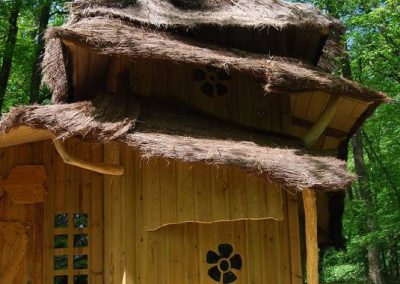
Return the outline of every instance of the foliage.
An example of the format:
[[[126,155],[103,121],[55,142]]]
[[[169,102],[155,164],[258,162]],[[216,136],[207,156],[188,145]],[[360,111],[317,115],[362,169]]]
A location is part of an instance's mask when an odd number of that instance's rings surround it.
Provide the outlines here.
[[[25,0],[18,19],[18,34],[15,52],[9,81],[5,97],[5,101],[2,112],[7,112],[11,106],[25,104],[29,104],[29,91],[36,45],[38,24],[38,16],[41,8],[48,0]],[[0,58],[2,58],[4,52],[4,48],[8,26],[7,18],[12,5],[13,1],[0,1]],[[49,24],[53,26],[61,25],[64,21],[63,0],[50,1],[52,6]],[[42,87],[40,101],[46,101],[50,96],[49,92],[46,88]]]
[[[322,265],[322,281],[329,283],[356,283],[360,281],[367,281],[368,273],[367,249],[373,246],[378,247],[380,252],[381,271],[387,283],[397,283],[399,279],[400,213],[400,159],[395,158],[400,156],[400,108],[400,0],[306,0],[300,2],[308,2],[341,19],[347,28],[346,41],[353,79],[358,81],[367,86],[384,92],[394,99],[393,103],[380,107],[368,121],[363,128],[363,135],[365,157],[369,178],[369,186],[372,192],[373,204],[372,208],[367,206],[360,197],[360,188],[356,183],[352,189],[353,196],[347,198],[344,219],[344,229],[347,242],[347,250],[342,252],[331,250],[325,253]],[[369,213],[377,225],[374,231],[367,233],[367,217]],[[349,168],[354,172],[352,153],[349,153]]]

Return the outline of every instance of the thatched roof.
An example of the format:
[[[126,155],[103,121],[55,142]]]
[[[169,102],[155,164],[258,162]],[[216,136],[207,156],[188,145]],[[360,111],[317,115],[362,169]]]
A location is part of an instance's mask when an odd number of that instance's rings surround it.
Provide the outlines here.
[[[63,40],[110,55],[125,55],[133,58],[137,57],[167,60],[183,64],[190,64],[209,65],[230,70],[236,70],[252,74],[264,81],[266,93],[292,93],[308,91],[324,91],[331,94],[354,97],[365,101],[383,101],[387,99],[385,95],[366,88],[354,82],[328,74],[312,66],[293,59],[267,56],[213,46],[190,40],[166,32],[156,31],[143,27],[139,27],[110,19],[93,17],[83,19],[79,22],[62,27],[50,29],[47,34],[48,44],[44,61],[44,70],[45,80],[54,93],[54,102],[61,102],[66,101],[67,89],[66,75],[58,75],[62,69],[62,47],[59,40]]]
[[[345,162],[318,152],[314,152],[303,149],[298,141],[284,140],[270,137],[265,134],[231,125],[197,115],[192,111],[185,111],[180,108],[167,107],[154,103],[140,103],[140,115],[138,105],[134,102],[124,102],[115,95],[102,96],[94,101],[84,101],[75,103],[15,108],[0,122],[0,135],[4,135],[8,132],[20,126],[27,126],[37,129],[46,129],[55,135],[65,139],[71,137],[97,142],[119,141],[139,149],[144,157],[150,157],[157,156],[189,162],[199,162],[217,165],[226,165],[237,166],[250,173],[281,184],[288,187],[300,190],[306,188],[325,190],[343,190],[352,183],[353,177],[346,171]]]
[[[78,21],[82,18],[97,17],[98,16],[158,27],[165,28],[179,26],[189,28],[205,25],[249,27],[256,29],[272,27],[279,29],[294,27],[300,30],[311,30],[326,33],[331,29],[343,30],[343,27],[339,21],[306,4],[290,3],[278,0],[160,0],[134,0],[130,1],[112,0],[81,0],[72,4],[72,22]]]

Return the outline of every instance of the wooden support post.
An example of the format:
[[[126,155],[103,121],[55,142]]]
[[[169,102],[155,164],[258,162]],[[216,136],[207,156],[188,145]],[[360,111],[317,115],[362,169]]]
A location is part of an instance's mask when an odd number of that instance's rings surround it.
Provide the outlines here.
[[[317,214],[316,197],[315,192],[309,189],[304,189],[302,195],[303,195],[303,199],[305,218],[306,245],[306,258],[307,280],[307,284],[319,284],[318,261],[318,251],[317,228]]]
[[[332,97],[330,98],[324,111],[307,134],[303,139],[304,144],[308,147],[310,147],[315,144],[315,143],[327,128],[335,115],[340,101],[340,97],[338,96],[332,95]]]
[[[103,163],[89,162],[79,158],[71,156],[66,150],[59,139],[53,138],[53,142],[58,152],[65,163],[92,171],[97,172],[102,174],[119,176],[124,174],[124,170],[123,166],[119,165],[115,165]]]

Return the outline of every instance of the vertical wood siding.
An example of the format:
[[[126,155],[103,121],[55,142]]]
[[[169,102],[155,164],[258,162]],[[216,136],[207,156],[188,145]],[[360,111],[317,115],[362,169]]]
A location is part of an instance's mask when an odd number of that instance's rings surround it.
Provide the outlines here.
[[[237,208],[243,205],[232,202],[232,206],[218,206],[218,202],[230,204],[232,199],[249,198],[249,193],[228,190],[212,203],[204,202],[206,193],[211,195],[220,189],[224,179],[231,180],[234,185],[244,189],[257,183],[267,189],[268,184],[260,179],[248,180],[240,175],[232,176],[227,175],[228,168],[217,169],[211,166],[203,166],[199,168],[194,164],[189,172],[188,165],[178,162],[159,161],[159,159],[142,160],[138,152],[131,148],[115,144],[105,147],[105,155],[113,156],[116,163],[119,152],[119,162],[125,166],[126,174],[121,177],[110,177],[111,185],[105,187],[105,218],[106,230],[113,231],[106,233],[105,241],[106,255],[104,265],[107,271],[105,283],[172,283],[183,283],[192,284],[217,283],[209,277],[207,272],[212,266],[205,261],[208,250],[218,251],[219,244],[232,244],[235,253],[239,253],[243,260],[243,269],[237,273],[238,279],[235,283],[275,284],[302,283],[297,200],[295,195],[290,195],[283,191],[283,221],[272,220],[221,222],[210,224],[187,223],[166,226],[151,232],[145,231],[145,212],[162,219],[171,218],[170,213],[179,220],[190,219],[197,215],[218,214],[224,215],[228,213],[234,216]],[[161,203],[167,203],[176,207],[168,213]],[[177,199],[175,193],[170,190],[174,185],[181,193]],[[245,210],[256,210],[253,206],[248,206]],[[180,171],[187,171],[186,175],[176,174]],[[158,187],[158,191],[151,191],[152,187]],[[209,188],[209,192],[203,191],[204,187]],[[193,210],[198,207],[204,210]],[[107,223],[112,227],[107,229]],[[147,194],[150,189],[151,196]],[[218,171],[222,176],[217,176]]]
[[[0,150],[1,173],[6,176],[16,164],[44,164],[48,176],[47,187],[49,191],[45,205],[15,205],[3,197],[0,203],[0,218],[13,218],[31,221],[34,229],[30,231],[30,241],[26,259],[14,283],[53,283],[54,272],[53,265],[54,254],[77,254],[69,238],[68,249],[54,250],[54,234],[89,233],[89,247],[78,251],[89,255],[88,269],[74,270],[71,259],[66,274],[89,273],[89,283],[145,284],[176,283],[198,284],[215,283],[206,272],[213,266],[205,261],[208,250],[218,251],[219,244],[230,244],[243,260],[243,268],[236,272],[238,279],[235,283],[275,284],[300,283],[302,279],[297,201],[296,196],[282,191],[283,203],[283,221],[270,220],[222,222],[207,224],[188,223],[166,226],[151,232],[145,230],[145,212],[153,214],[164,221],[173,218],[179,221],[189,220],[196,217],[213,218],[228,216],[233,217],[246,210],[249,216],[273,209],[255,206],[254,191],[264,190],[264,198],[268,198],[268,183],[257,178],[249,177],[242,173],[226,167],[200,166],[157,159],[143,160],[136,150],[120,144],[112,143],[104,146],[79,142],[73,139],[66,142],[66,147],[70,153],[92,161],[104,161],[123,164],[126,174],[120,177],[108,177],[63,164],[50,141],[34,143]],[[66,228],[54,228],[54,214],[68,213],[69,217],[78,212],[90,214],[88,228],[77,229],[70,225]],[[146,190],[155,186],[159,188],[158,193],[151,197],[151,201],[161,206],[150,206]],[[0,260],[4,260],[6,250],[0,237]],[[175,208],[169,211],[165,204]],[[205,201],[213,195],[212,202]],[[55,274],[65,275],[64,271]]]

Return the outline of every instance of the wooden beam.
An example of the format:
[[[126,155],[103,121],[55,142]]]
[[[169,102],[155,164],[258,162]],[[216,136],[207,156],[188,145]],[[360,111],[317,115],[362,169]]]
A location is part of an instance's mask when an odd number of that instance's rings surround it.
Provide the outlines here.
[[[336,96],[332,95],[328,102],[326,107],[324,111],[307,134],[303,139],[304,144],[308,147],[310,147],[315,144],[315,143],[326,129],[331,122],[333,118],[336,113],[340,100],[340,96]]]
[[[317,228],[317,215],[316,196],[314,191],[309,189],[304,189],[302,193],[303,199],[305,218],[306,247],[306,258],[307,280],[307,284],[319,284],[318,259],[318,251]]]
[[[347,138],[348,134],[348,132],[329,127],[328,126],[324,132],[324,134],[327,136],[333,137],[341,140]],[[313,127],[314,123],[315,122],[310,121],[300,118],[296,117],[292,117],[292,124],[295,126],[300,127],[304,129],[310,129]]]
[[[124,170],[123,166],[119,165],[115,165],[103,163],[90,162],[70,155],[65,148],[60,140],[53,138],[53,142],[58,152],[65,163],[85,169],[103,174],[110,175],[119,176],[124,174]]]
[[[26,126],[19,126],[19,127],[12,129],[8,132],[0,135],[0,148],[3,148],[17,145],[45,140],[51,139],[52,135],[50,131],[43,129],[36,129]]]

